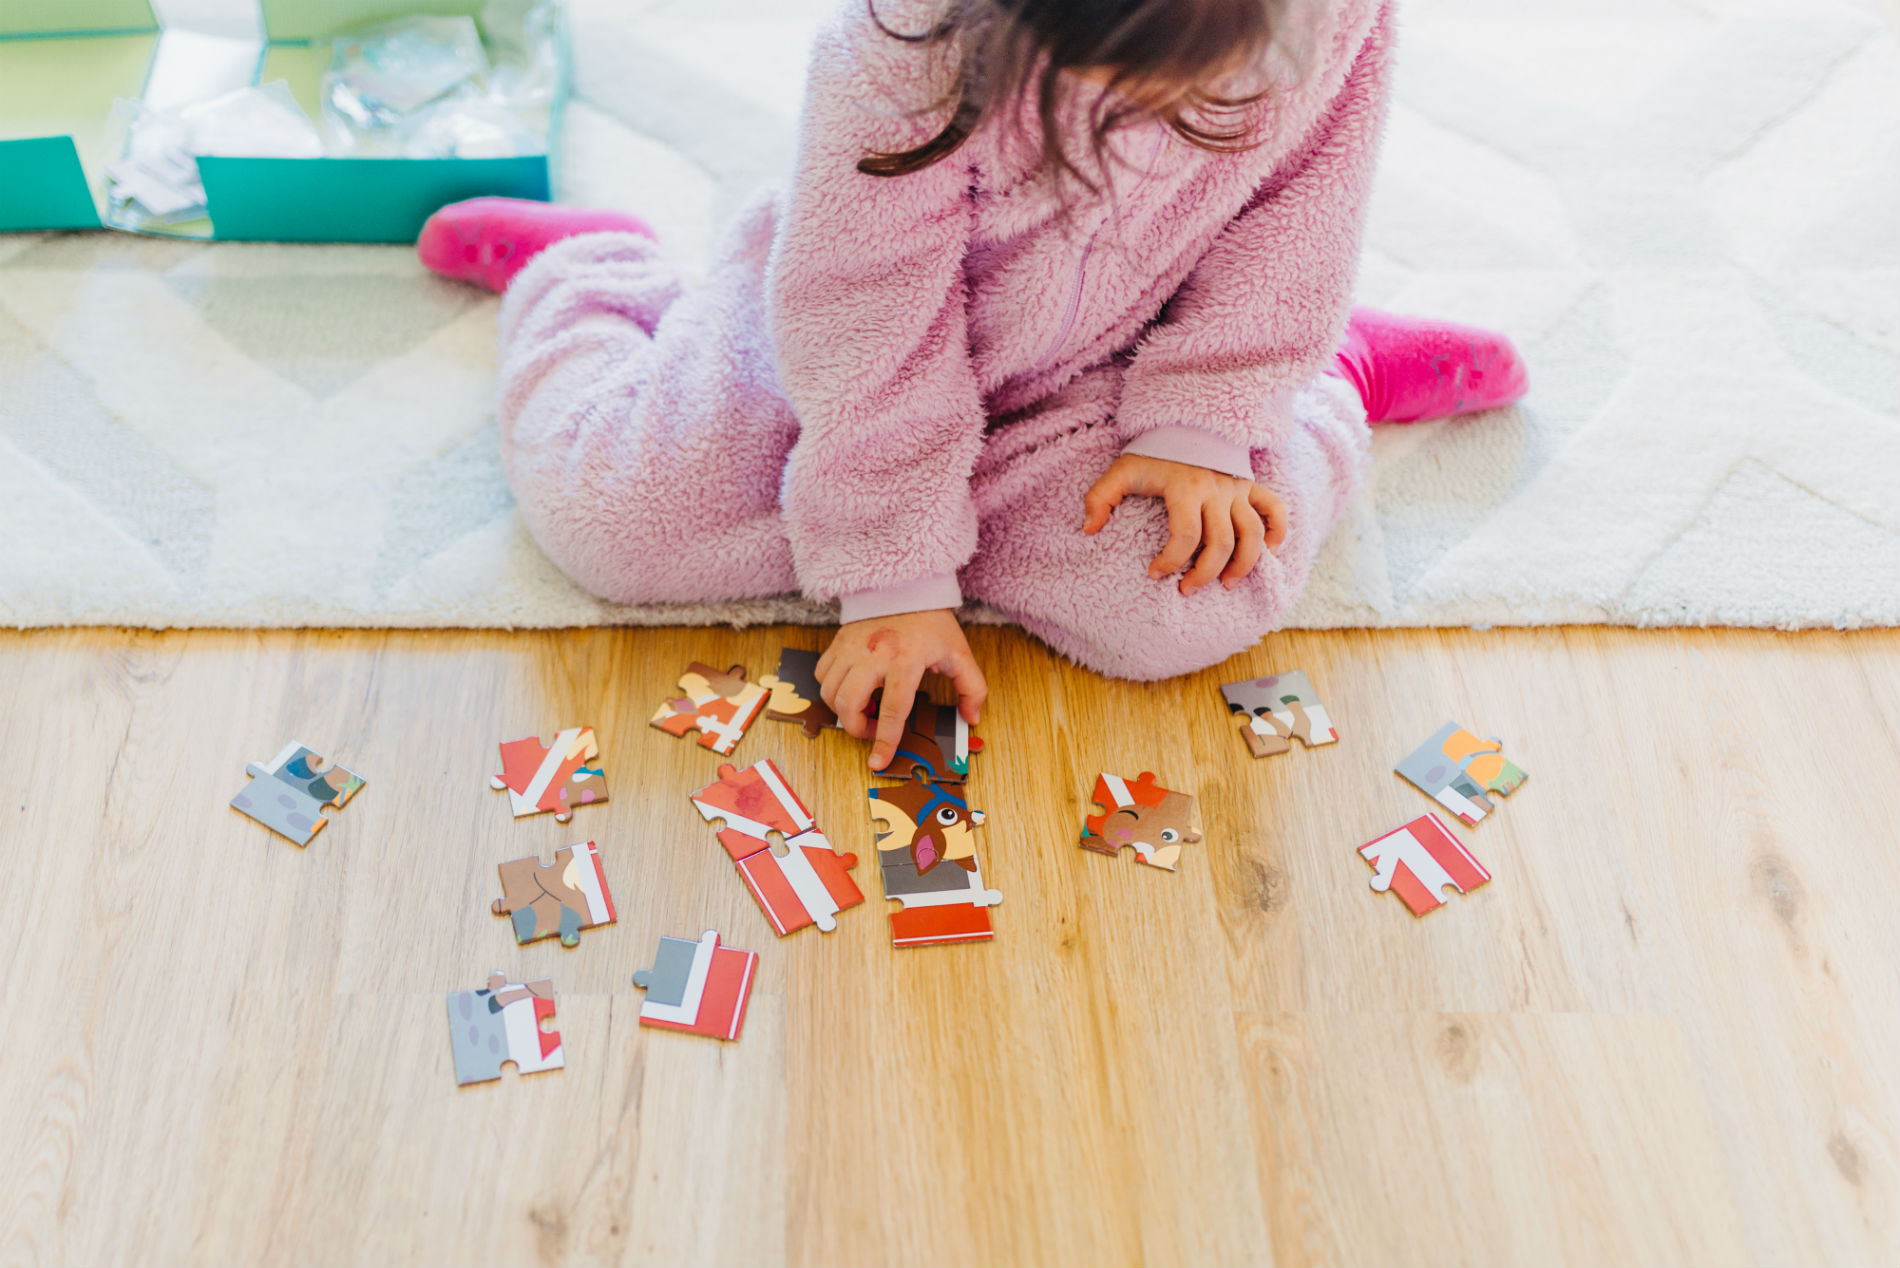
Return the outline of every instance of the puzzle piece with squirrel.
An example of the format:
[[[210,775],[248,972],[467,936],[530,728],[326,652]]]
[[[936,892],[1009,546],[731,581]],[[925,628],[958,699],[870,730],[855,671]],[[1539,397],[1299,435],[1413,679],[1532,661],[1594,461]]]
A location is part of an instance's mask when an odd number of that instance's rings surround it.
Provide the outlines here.
[[[770,694],[765,716],[775,720],[798,723],[807,738],[815,738],[823,729],[839,727],[837,716],[821,698],[816,669],[820,653],[786,647],[781,652],[776,673],[763,676],[759,682]]]
[[[970,809],[959,786],[936,784],[918,771],[903,786],[870,788],[868,794],[885,896],[903,905],[890,916],[895,947],[986,941],[994,936],[988,908],[1001,903],[1003,894],[984,885],[975,849],[974,829],[985,822],[985,813]]]
[[[837,912],[863,902],[863,894],[848,872],[858,861],[855,855],[838,853],[819,829],[814,818],[769,758],[740,770],[727,763],[719,768],[719,779],[692,794],[693,805],[707,822],[723,824],[717,835],[761,909],[780,937],[815,923],[825,933],[835,930]],[[770,837],[775,832],[783,838],[784,854],[774,852]]]
[[[303,847],[329,823],[320,811],[325,807],[342,808],[364,785],[364,780],[341,766],[324,767],[322,756],[293,740],[267,763],[249,763],[245,769],[251,780],[231,801],[230,807]]]
[[[1415,916],[1421,916],[1443,904],[1441,894],[1448,885],[1464,895],[1489,881],[1489,873],[1435,815],[1429,812],[1359,848],[1362,856],[1375,869],[1369,887],[1376,892],[1394,892]]]
[[[507,792],[514,818],[553,811],[557,822],[569,822],[576,806],[605,803],[609,796],[593,727],[574,727],[558,732],[552,745],[543,745],[535,735],[500,743],[499,748],[503,772],[490,778],[490,789]]]
[[[556,1013],[552,983],[544,979],[521,984],[509,982],[503,972],[491,972],[486,988],[448,994],[447,999],[455,1073],[458,1086],[500,1079],[503,1063],[513,1062],[521,1075],[565,1067],[561,1036],[542,1025]]]
[[[706,931],[698,941],[662,936],[651,968],[634,972],[632,982],[647,993],[639,1015],[641,1025],[684,1031],[724,1040],[736,1040],[741,1032],[758,954],[722,946],[716,931]]]
[[[1237,716],[1238,727],[1252,757],[1259,758],[1288,751],[1295,738],[1308,748],[1337,742],[1338,734],[1304,671],[1290,672],[1221,685],[1220,691],[1231,713]]]
[[[556,850],[552,865],[543,865],[536,856],[501,863],[498,869],[504,896],[490,906],[495,915],[510,915],[518,945],[557,934],[565,947],[578,946],[580,931],[613,923],[617,915],[595,842],[590,841]]]
[[[1422,745],[1397,764],[1396,772],[1469,826],[1474,826],[1496,807],[1485,795],[1486,791],[1507,796],[1525,781],[1527,773],[1503,757],[1501,740],[1481,739],[1452,721],[1447,723]]]
[[[960,784],[967,778],[971,756],[983,750],[985,742],[973,735],[968,724],[955,706],[942,706],[928,700],[918,700],[914,704],[892,760],[878,775],[886,778],[906,779],[919,770],[938,784]]]
[[[697,729],[699,744],[721,754],[730,754],[763,709],[768,697],[765,688],[747,681],[744,665],[734,665],[724,672],[698,661],[690,663],[676,683],[682,695],[664,700],[650,719],[650,725],[681,738]]]
[[[1085,849],[1113,856],[1132,846],[1139,862],[1173,872],[1184,845],[1203,840],[1196,797],[1160,787],[1153,772],[1144,772],[1132,783],[1122,777],[1106,773],[1098,775],[1092,798],[1098,812],[1087,817],[1080,844]]]

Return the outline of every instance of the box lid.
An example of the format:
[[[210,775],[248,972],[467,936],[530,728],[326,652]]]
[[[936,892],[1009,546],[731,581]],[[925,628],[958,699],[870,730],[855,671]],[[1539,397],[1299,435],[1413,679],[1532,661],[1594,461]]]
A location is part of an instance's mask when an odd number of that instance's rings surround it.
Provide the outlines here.
[[[154,32],[160,27],[149,0],[0,0],[0,37],[46,37],[97,34],[126,34]]]

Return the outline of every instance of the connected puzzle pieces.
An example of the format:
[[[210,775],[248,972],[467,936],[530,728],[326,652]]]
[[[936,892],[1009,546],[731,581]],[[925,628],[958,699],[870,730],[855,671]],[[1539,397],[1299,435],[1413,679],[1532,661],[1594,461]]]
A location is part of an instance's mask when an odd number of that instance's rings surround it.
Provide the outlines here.
[[[903,905],[890,915],[894,947],[985,941],[994,937],[988,909],[1002,902],[1001,892],[984,887],[975,848],[974,829],[986,820],[983,812],[970,810],[959,787],[937,784],[918,770],[906,784],[868,790],[885,896]]]
[[[891,761],[879,774],[887,778],[906,779],[919,770],[939,785],[962,783],[968,777],[971,755],[982,751],[985,743],[974,735],[956,707],[939,705],[927,700],[918,700],[913,706]]]
[[[1375,870],[1369,883],[1372,891],[1395,893],[1417,917],[1443,905],[1442,892],[1448,885],[1464,895],[1489,881],[1490,875],[1435,815],[1429,812],[1359,848],[1362,856]]]
[[[765,689],[746,680],[744,665],[735,665],[724,672],[695,660],[676,683],[682,695],[663,701],[650,719],[651,725],[680,738],[697,729],[699,744],[721,754],[730,754],[759,714],[768,699]]]
[[[323,807],[342,808],[364,785],[364,780],[342,766],[323,767],[324,758],[297,742],[291,741],[267,764],[250,763],[245,768],[252,781],[229,803],[231,807],[301,846],[306,846],[329,822],[321,813]]]
[[[536,856],[501,863],[498,869],[504,897],[492,903],[493,914],[510,916],[518,945],[558,934],[563,945],[571,948],[578,945],[580,931],[615,922],[616,916],[613,901],[595,843],[591,841],[555,850],[553,865],[544,867]]]
[[[505,975],[498,971],[490,974],[486,988],[448,994],[447,999],[455,1074],[459,1086],[499,1079],[503,1063],[514,1062],[520,1075],[564,1067],[565,1059],[560,1034],[542,1027],[555,1013],[553,987],[548,979],[521,984],[508,982]]]
[[[1221,685],[1220,691],[1231,713],[1239,718],[1239,730],[1252,756],[1259,758],[1289,751],[1293,738],[1309,748],[1337,742],[1339,736],[1305,672],[1290,672]]]
[[[719,768],[719,779],[693,793],[692,803],[706,821],[723,824],[717,835],[760,907],[780,937],[815,923],[825,933],[835,930],[837,912],[861,903],[864,896],[848,872],[858,861],[854,854],[838,854],[815,824],[815,820],[771,760],[763,760],[741,770],[727,763]],[[784,838],[784,854],[773,851],[769,835],[775,832]]]
[[[559,731],[552,745],[544,746],[535,735],[499,744],[503,772],[490,778],[491,789],[507,791],[513,815],[517,818],[553,811],[557,822],[567,823],[578,805],[604,803],[609,798],[593,727],[577,727]]]
[[[742,1028],[758,954],[721,946],[718,933],[707,930],[698,941],[662,936],[651,968],[633,973],[633,983],[647,992],[640,1014],[640,1025],[685,1031],[724,1040],[736,1040]]]
[[[816,669],[821,654],[801,649],[785,648],[781,652],[776,673],[762,677],[759,683],[771,693],[765,716],[775,720],[798,723],[807,738],[815,738],[823,729],[839,727],[837,716],[821,698]]]
[[[1469,826],[1474,826],[1496,807],[1485,795],[1487,791],[1507,796],[1527,779],[1527,773],[1503,757],[1501,740],[1481,738],[1449,721],[1421,746],[1397,764],[1396,772]]]
[[[1106,773],[1099,774],[1092,797],[1098,812],[1086,818],[1081,847],[1115,857],[1125,847],[1134,848],[1138,862],[1173,872],[1184,845],[1202,841],[1197,801],[1193,796],[1159,787],[1153,772],[1144,772],[1132,784],[1122,777]]]

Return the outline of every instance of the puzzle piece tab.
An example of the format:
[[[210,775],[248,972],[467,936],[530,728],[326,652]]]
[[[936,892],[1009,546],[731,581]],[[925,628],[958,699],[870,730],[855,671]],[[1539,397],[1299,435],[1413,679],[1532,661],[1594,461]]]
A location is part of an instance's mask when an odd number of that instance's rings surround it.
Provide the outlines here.
[[[1173,872],[1184,845],[1203,840],[1197,802],[1193,796],[1161,788],[1152,772],[1143,772],[1133,783],[1109,773],[1099,774],[1092,797],[1098,813],[1088,816],[1080,842],[1082,848],[1113,856],[1126,847],[1134,848],[1138,862]]]
[[[640,1014],[640,1025],[686,1031],[724,1040],[736,1040],[741,1032],[758,954],[722,946],[716,931],[706,931],[698,942],[663,936],[660,940],[653,967],[633,973],[633,984],[647,992]]]
[[[1288,751],[1294,738],[1308,748],[1337,742],[1338,734],[1304,671],[1290,672],[1221,685],[1220,691],[1231,713],[1237,716],[1239,730],[1252,756],[1259,758]]]
[[[727,763],[719,768],[719,779],[694,793],[692,803],[707,822],[723,824],[717,835],[761,909],[780,937],[815,923],[825,933],[836,929],[836,913],[863,902],[863,895],[848,872],[858,861],[855,855],[836,852],[773,762],[766,759],[741,770]],[[772,832],[784,838],[785,854],[774,853],[770,839]]]
[[[1501,740],[1481,739],[1453,722],[1448,722],[1421,746],[1397,764],[1396,772],[1469,826],[1474,826],[1496,807],[1485,795],[1486,791],[1507,796],[1527,778],[1527,773],[1503,757]]]
[[[913,706],[895,754],[879,776],[905,780],[920,771],[938,784],[960,784],[967,778],[971,756],[984,750],[984,741],[974,735],[956,707],[939,705],[927,700],[918,700]]]
[[[839,727],[837,716],[821,698],[816,669],[820,653],[786,647],[781,652],[776,673],[763,676],[759,683],[771,693],[766,710],[767,718],[800,724],[807,738],[815,738],[823,729]]]
[[[553,811],[557,822],[569,822],[576,806],[605,803],[609,796],[594,731],[592,727],[577,727],[559,731],[552,745],[543,745],[535,735],[499,744],[503,772],[490,778],[492,790],[507,790],[513,815],[517,818]]]
[[[493,902],[491,909],[495,915],[510,915],[518,945],[557,934],[565,947],[578,946],[580,930],[613,923],[616,917],[613,901],[595,843],[591,841],[555,850],[553,865],[544,867],[536,856],[501,863],[498,869],[504,897]]]
[[[729,755],[763,708],[768,698],[765,689],[746,680],[744,665],[735,665],[723,672],[701,662],[692,662],[676,683],[682,695],[664,700],[651,718],[649,724],[680,738],[697,729],[699,745]]]
[[[960,788],[931,783],[920,771],[905,785],[868,790],[885,896],[903,904],[891,917],[894,947],[901,947],[990,940],[994,933],[988,909],[1002,902],[1001,892],[985,888],[974,846],[974,828],[985,822],[984,812],[969,810]]]
[[[554,992],[549,979],[519,984],[509,982],[499,970],[490,974],[486,988],[448,994],[447,999],[455,1073],[458,1086],[500,1079],[502,1064],[513,1061],[520,1075],[565,1067],[560,1033],[543,1028],[543,1022],[555,1016]]]
[[[364,785],[364,780],[341,766],[324,767],[322,756],[293,740],[266,764],[250,763],[245,768],[252,781],[229,803],[232,808],[301,846],[306,846],[329,822],[320,812],[323,807],[342,808]]]
[[[1359,852],[1375,870],[1369,887],[1376,892],[1393,892],[1418,917],[1444,904],[1440,895],[1448,885],[1464,895],[1488,882],[1490,875],[1435,815],[1429,812],[1359,848]]]

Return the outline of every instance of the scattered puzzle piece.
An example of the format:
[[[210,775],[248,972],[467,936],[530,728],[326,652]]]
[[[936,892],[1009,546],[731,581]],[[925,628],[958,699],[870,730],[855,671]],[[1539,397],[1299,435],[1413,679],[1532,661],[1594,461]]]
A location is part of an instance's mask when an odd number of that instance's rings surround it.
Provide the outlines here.
[[[649,724],[680,738],[697,729],[699,745],[729,755],[763,708],[768,696],[765,689],[746,680],[744,665],[735,665],[723,672],[700,662],[692,662],[676,683],[683,695],[663,701],[652,717]]]
[[[1469,826],[1474,826],[1496,807],[1484,794],[1488,791],[1507,796],[1527,778],[1527,773],[1502,756],[1502,741],[1481,739],[1450,721],[1397,765],[1396,772]]]
[[[1131,784],[1120,776],[1100,773],[1092,796],[1099,813],[1087,817],[1080,846],[1112,857],[1125,847],[1133,847],[1140,862],[1173,872],[1184,844],[1202,841],[1197,802],[1193,796],[1158,787],[1154,773],[1145,771]]]
[[[499,746],[503,772],[490,778],[491,789],[508,791],[513,816],[517,818],[552,811],[557,822],[567,823],[578,805],[604,803],[609,797],[593,727],[577,727],[560,731],[551,746],[545,746],[534,736],[503,742]]]
[[[717,835],[758,904],[780,937],[815,923],[825,933],[835,930],[837,912],[861,903],[864,896],[848,872],[858,861],[855,855],[837,853],[815,823],[813,817],[770,759],[740,770],[727,763],[719,768],[719,779],[692,794],[693,805],[709,823],[723,823]],[[772,832],[784,838],[785,851],[781,856],[770,847]]]
[[[1359,848],[1359,852],[1376,871],[1369,883],[1372,891],[1395,893],[1417,917],[1444,904],[1440,895],[1447,885],[1464,895],[1489,881],[1490,875],[1435,815],[1429,812]]]
[[[640,1025],[686,1031],[724,1040],[736,1040],[742,1028],[758,954],[721,946],[718,933],[707,930],[698,942],[662,936],[652,968],[634,972],[633,983],[647,993],[640,1014]]]
[[[500,1078],[502,1064],[512,1061],[521,1075],[564,1067],[564,1053],[559,1032],[544,1029],[542,1023],[556,1013],[551,980],[540,980],[522,984],[510,983],[500,971],[490,974],[486,988],[449,994],[447,998],[456,1081],[461,1086]]]
[[[577,947],[581,930],[614,923],[616,917],[613,901],[594,841],[555,850],[553,865],[544,867],[536,856],[501,863],[498,869],[504,897],[493,902],[491,909],[495,915],[510,915],[518,945],[558,934],[564,946]]]
[[[1308,748],[1337,742],[1339,736],[1305,672],[1291,672],[1221,685],[1220,691],[1231,713],[1237,715],[1240,732],[1252,756],[1259,758],[1288,751],[1294,738]]]
[[[985,888],[974,848],[973,828],[985,822],[984,812],[969,810],[958,788],[933,784],[919,772],[905,786],[873,788],[868,793],[885,896],[903,904],[891,917],[894,947],[990,940],[994,933],[988,909],[1002,902],[1001,892]]]
[[[303,847],[329,822],[320,812],[323,807],[342,808],[364,785],[364,780],[342,766],[323,767],[324,758],[297,742],[291,741],[267,764],[250,763],[245,768],[252,781],[229,803],[231,807]]]
[[[765,714],[768,718],[800,724],[806,737],[815,738],[823,729],[839,727],[837,716],[821,698],[816,669],[820,653],[786,647],[781,652],[776,673],[763,676],[759,683],[771,693]]]
[[[952,706],[941,706],[927,700],[919,700],[914,704],[892,760],[878,775],[889,778],[906,779],[919,770],[938,784],[959,784],[967,778],[971,756],[983,750],[984,742],[973,735],[958,710]]]

